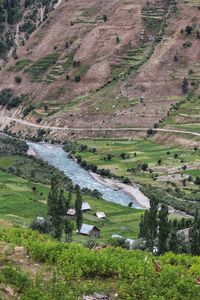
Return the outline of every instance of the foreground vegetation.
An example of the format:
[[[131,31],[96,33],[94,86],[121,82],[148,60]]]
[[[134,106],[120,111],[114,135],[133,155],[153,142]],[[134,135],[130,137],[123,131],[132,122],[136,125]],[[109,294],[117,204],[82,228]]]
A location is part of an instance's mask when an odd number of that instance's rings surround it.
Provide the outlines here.
[[[200,261],[199,257],[192,257],[188,255],[177,255],[170,253],[164,255],[156,258],[150,254],[139,251],[130,251],[118,248],[108,247],[100,251],[93,251],[88,249],[81,245],[71,243],[69,244],[58,242],[44,235],[39,234],[30,230],[15,228],[0,231],[0,241],[10,245],[10,247],[6,254],[1,252],[1,266],[4,262],[4,267],[1,267],[1,271],[0,282],[14,288],[22,299],[63,299],[73,300],[81,298],[85,294],[91,294],[94,292],[101,292],[110,294],[113,298],[116,293],[116,299],[124,300],[143,299],[199,299],[200,295],[199,283],[200,269]],[[30,274],[27,270],[27,266],[22,265],[20,266],[13,265],[13,261],[12,252],[15,246],[23,246],[27,251],[34,264],[36,261],[40,268],[40,274]],[[46,263],[50,268],[49,270],[45,269],[43,263]]]

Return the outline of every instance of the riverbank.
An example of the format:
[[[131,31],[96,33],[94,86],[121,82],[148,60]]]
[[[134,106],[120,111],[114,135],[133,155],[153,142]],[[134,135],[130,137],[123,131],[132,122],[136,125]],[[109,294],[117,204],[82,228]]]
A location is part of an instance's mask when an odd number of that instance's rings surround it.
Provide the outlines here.
[[[134,201],[138,203],[138,205],[142,208],[147,209],[150,207],[149,200],[144,194],[140,191],[138,186],[134,184],[131,185],[125,184],[115,179],[106,178],[99,175],[90,171],[90,175],[98,182],[108,187],[113,189],[122,191],[126,193],[133,198]]]

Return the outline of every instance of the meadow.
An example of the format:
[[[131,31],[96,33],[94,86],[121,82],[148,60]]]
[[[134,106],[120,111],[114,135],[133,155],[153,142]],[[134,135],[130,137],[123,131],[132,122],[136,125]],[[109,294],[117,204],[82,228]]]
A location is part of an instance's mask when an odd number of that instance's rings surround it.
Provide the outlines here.
[[[6,223],[23,226],[29,226],[36,216],[46,216],[47,212],[47,199],[50,188],[48,185],[37,183],[0,171],[0,220],[6,221]],[[114,234],[119,234],[125,237],[134,238],[138,237],[138,225],[142,211],[136,209],[125,207],[86,195],[83,195],[83,202],[89,202],[91,207],[91,211],[83,214],[83,222],[89,224],[97,226],[101,231],[101,236],[99,241],[103,242],[110,238]],[[86,237],[77,235],[74,229],[73,241],[82,241],[84,242],[91,239]],[[104,220],[99,220],[93,215],[98,211],[104,211],[107,218]],[[75,194],[73,194],[71,206],[74,208]],[[75,220],[74,223],[75,228]]]
[[[73,155],[78,158],[82,165],[90,166],[91,164],[98,167],[97,173],[103,170],[110,170],[111,173],[123,180],[128,180],[141,186],[144,194],[148,197],[152,195],[163,195],[159,200],[179,210],[185,211],[189,214],[194,214],[195,208],[200,208],[199,204],[200,194],[199,186],[200,168],[200,150],[197,146],[191,149],[187,149],[180,146],[163,144],[159,144],[154,137],[141,139],[100,139],[90,140],[86,139],[78,141],[74,151],[72,151]]]
[[[132,180],[140,184],[152,184],[160,186],[164,183],[155,180],[155,174],[159,176],[163,176],[169,173],[173,175],[178,174],[187,174],[189,170],[191,175],[196,175],[198,172],[198,168],[200,164],[200,149],[186,149],[180,146],[169,146],[165,144],[159,144],[152,138],[147,138],[143,139],[111,139],[79,140],[78,143],[87,145],[90,148],[96,148],[96,152],[88,151],[78,151],[74,154],[77,156],[81,156],[82,160],[96,165],[100,168],[109,168],[113,174],[120,176],[127,176]],[[148,164],[148,168],[145,170],[138,168],[142,163]],[[111,159],[108,159],[108,154],[111,154]],[[175,178],[174,181],[178,183]],[[182,167],[186,165],[186,168]]]

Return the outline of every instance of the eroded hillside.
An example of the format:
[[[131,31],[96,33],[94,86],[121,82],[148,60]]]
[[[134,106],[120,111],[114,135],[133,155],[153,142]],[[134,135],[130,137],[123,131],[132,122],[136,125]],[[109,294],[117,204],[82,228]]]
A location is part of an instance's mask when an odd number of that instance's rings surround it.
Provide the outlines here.
[[[53,11],[46,15],[41,25],[36,28],[28,40],[16,47],[16,56],[10,58],[0,74],[1,78],[0,89],[10,88],[10,96],[6,98],[9,103],[18,103],[10,107],[21,106],[19,116],[40,124],[77,127],[152,127],[166,117],[173,105],[183,100],[189,92],[196,89],[199,81],[200,36],[199,27],[200,4],[198,0],[185,1],[161,0],[130,0],[118,1],[108,0],[94,1],[90,0],[74,1],[58,1]]]

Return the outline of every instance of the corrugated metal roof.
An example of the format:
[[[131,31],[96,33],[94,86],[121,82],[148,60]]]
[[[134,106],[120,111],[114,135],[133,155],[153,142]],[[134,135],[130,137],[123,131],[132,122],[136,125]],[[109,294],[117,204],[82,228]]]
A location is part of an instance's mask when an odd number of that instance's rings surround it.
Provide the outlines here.
[[[97,218],[102,219],[102,218],[106,218],[106,216],[104,212],[96,212],[96,214]]]
[[[76,214],[75,209],[70,209],[67,211],[67,215],[74,216]]]
[[[79,232],[80,234],[89,235],[92,230],[95,229],[99,231],[101,230],[99,229],[95,226],[94,225],[82,224],[81,228]]]
[[[88,202],[83,202],[82,205],[81,210],[91,210],[91,208]]]
[[[95,226],[86,224],[82,224],[80,231],[81,235],[82,234],[90,235],[88,234],[93,230]]]

